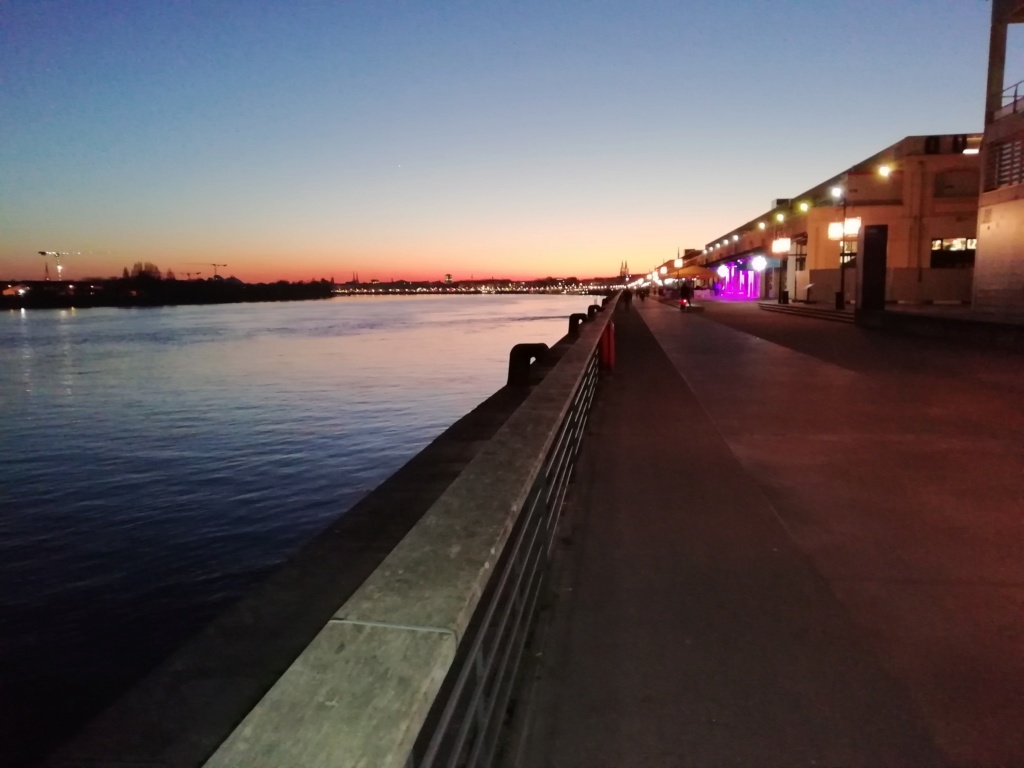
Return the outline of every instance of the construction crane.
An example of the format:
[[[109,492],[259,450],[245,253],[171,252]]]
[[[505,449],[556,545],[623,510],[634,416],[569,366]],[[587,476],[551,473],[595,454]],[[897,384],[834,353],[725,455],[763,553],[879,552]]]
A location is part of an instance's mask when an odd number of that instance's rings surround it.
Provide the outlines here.
[[[214,271],[214,278],[218,277],[217,272],[218,267],[227,267],[227,264],[208,263],[202,262],[204,263],[190,263],[196,265],[200,264],[206,266],[212,266]],[[198,275],[199,273],[195,273]]]
[[[73,252],[38,251],[38,254],[44,256],[44,258],[54,257],[58,276],[57,278],[59,282],[62,278],[62,269],[61,258],[64,256],[73,255]],[[47,261],[46,268],[46,279],[49,280],[48,263]]]

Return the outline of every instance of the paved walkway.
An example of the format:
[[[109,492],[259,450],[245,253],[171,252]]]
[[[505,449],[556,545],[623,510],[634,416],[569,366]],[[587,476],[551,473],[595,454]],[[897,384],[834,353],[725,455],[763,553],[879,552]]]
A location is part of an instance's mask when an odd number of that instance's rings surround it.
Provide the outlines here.
[[[508,763],[527,768],[626,766],[972,766],[1024,764],[1024,562],[1021,379],[1012,374],[938,382],[913,369],[858,372],[724,326],[709,313],[689,316],[655,302],[638,303],[617,319],[618,361],[595,410],[556,571],[554,604],[546,611]],[[870,355],[870,338],[851,326],[823,324],[855,337]],[[781,323],[807,323],[776,314]]]

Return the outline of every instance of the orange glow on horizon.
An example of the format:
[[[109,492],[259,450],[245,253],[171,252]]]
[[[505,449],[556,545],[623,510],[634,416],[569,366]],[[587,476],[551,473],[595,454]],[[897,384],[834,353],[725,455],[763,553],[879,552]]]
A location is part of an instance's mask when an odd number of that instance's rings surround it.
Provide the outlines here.
[[[45,261],[38,250],[79,251],[83,254],[63,261],[66,279],[118,277],[137,261],[155,263],[162,272],[173,271],[178,279],[213,277],[213,262],[228,266],[216,268],[219,275],[249,282],[300,281],[331,279],[343,284],[357,274],[361,282],[375,280],[442,281],[447,273],[455,280],[484,279],[532,280],[547,277],[608,277],[617,275],[624,261],[635,274],[645,273],[675,256],[680,242],[686,247],[698,247],[710,232],[721,231],[746,214],[731,213],[725,208],[680,221],[677,211],[669,207],[616,213],[608,209],[566,212],[561,217],[548,214],[535,221],[517,217],[492,221],[468,220],[453,226],[453,233],[395,223],[395,231],[353,232],[335,242],[317,229],[299,233],[284,232],[285,223],[270,223],[262,230],[256,221],[237,231],[227,228],[214,232],[193,230],[145,232],[120,229],[117,222],[96,223],[92,228],[70,224],[48,231],[38,224],[18,223],[0,241],[0,279],[43,279]],[[112,235],[105,232],[104,225],[114,227]]]

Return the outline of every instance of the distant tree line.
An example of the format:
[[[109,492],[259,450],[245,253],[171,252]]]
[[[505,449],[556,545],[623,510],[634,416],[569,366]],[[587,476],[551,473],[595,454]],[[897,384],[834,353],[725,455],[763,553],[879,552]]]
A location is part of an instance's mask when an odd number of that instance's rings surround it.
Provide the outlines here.
[[[156,264],[147,261],[145,262],[137,261],[133,266],[129,272],[128,266],[123,268],[122,279],[160,280],[165,278],[160,269]],[[172,280],[175,279],[173,271],[169,270],[166,275],[166,279]]]
[[[158,266],[150,262],[136,262],[132,268],[123,268],[121,277],[86,281],[22,281],[23,291],[5,291],[0,298],[0,309],[108,306],[147,306],[326,299],[333,296],[334,283],[327,280],[293,283],[281,280],[274,283],[247,284],[234,277],[199,280],[176,280],[172,271],[163,274]]]

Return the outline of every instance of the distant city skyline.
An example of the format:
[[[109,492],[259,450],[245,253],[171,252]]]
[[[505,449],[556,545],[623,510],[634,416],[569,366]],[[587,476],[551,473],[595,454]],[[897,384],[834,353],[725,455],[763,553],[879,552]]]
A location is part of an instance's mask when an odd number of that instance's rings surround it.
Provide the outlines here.
[[[526,2],[511,6],[377,2],[98,2],[10,0],[0,30],[0,136],[0,277],[41,279],[45,267],[40,251],[82,252],[62,260],[66,278],[116,275],[139,260],[167,270],[225,274],[251,281],[363,278],[421,280],[563,276],[615,275],[623,260],[639,273],[765,210],[773,198],[789,197],[908,135],[976,132],[982,125],[990,3],[868,0],[814,5],[801,0],[723,3]],[[1009,74],[1024,78],[1020,41],[1011,39]]]

